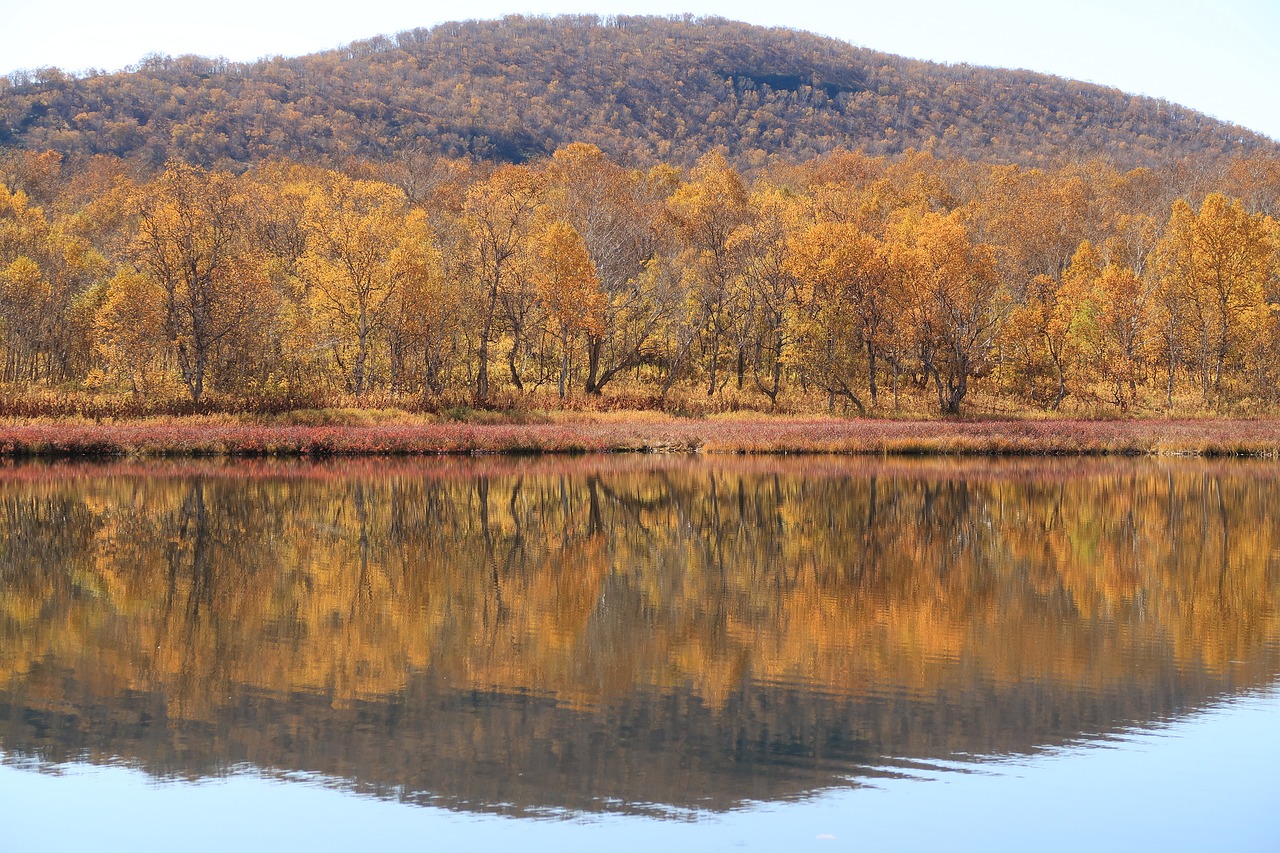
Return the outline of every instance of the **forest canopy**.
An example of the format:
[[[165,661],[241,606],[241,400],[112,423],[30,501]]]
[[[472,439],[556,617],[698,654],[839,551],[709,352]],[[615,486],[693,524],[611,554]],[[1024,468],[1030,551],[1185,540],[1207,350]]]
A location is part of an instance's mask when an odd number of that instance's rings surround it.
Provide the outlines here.
[[[1280,158],[1244,158],[1209,183],[1147,169],[1121,170],[1096,162],[1050,170],[986,165],[916,153],[894,158],[842,152],[747,178],[715,151],[685,172],[672,165],[628,169],[588,143],[573,143],[540,160],[516,166],[422,155],[345,172],[279,161],[239,173],[174,163],[153,174],[103,156],[70,167],[58,153],[11,155],[0,198],[0,369],[11,394],[34,388],[203,404],[211,392],[250,407],[267,400],[392,399],[403,405],[510,404],[538,392],[564,401],[616,392],[653,407],[692,397],[720,406],[961,414],[973,388],[1017,408],[1251,410],[1280,403],[1280,253],[1276,220]]]
[[[108,154],[161,166],[171,158],[205,166],[251,163],[282,156],[337,167],[347,158],[387,159],[406,151],[522,162],[542,157],[573,141],[589,142],[620,162],[646,167],[667,161],[686,168],[716,146],[738,167],[757,167],[775,158],[795,161],[845,148],[892,155],[916,148],[936,155],[1040,165],[1104,155],[1121,167],[1166,164],[1193,155],[1216,162],[1250,152],[1278,150],[1274,141],[1173,104],[1091,84],[1036,73],[909,60],[803,32],[758,27],[717,18],[683,18],[566,16],[554,18],[513,16],[494,21],[448,23],[353,43],[334,51],[241,64],[192,56],[151,56],[124,72],[74,76],[53,68],[15,74],[0,84],[0,144],[72,155]]]

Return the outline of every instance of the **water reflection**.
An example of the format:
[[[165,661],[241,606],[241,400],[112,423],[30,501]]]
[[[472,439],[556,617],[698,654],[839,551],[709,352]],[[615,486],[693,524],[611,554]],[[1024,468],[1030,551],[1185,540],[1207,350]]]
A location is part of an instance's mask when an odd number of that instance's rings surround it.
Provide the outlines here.
[[[503,812],[723,809],[751,800],[774,800],[931,763],[1030,751],[1160,720],[1224,696],[1274,683],[1280,668],[1280,533],[1268,514],[1280,501],[1280,477],[1272,466],[1184,462],[955,462],[599,457],[581,459],[11,467],[0,475],[0,746],[15,761],[123,760],[160,776],[214,776],[247,764],[275,774],[316,773],[356,790],[412,801]]]

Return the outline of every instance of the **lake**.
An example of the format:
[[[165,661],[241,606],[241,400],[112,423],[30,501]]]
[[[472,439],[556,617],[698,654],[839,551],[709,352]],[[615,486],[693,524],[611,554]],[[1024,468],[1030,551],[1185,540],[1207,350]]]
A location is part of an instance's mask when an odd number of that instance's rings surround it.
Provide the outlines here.
[[[0,468],[0,818],[0,849],[350,849],[354,847],[604,849],[1280,849],[1275,774],[1280,752],[1280,465],[1187,460],[939,460],[615,455],[232,463],[209,461],[24,464]]]

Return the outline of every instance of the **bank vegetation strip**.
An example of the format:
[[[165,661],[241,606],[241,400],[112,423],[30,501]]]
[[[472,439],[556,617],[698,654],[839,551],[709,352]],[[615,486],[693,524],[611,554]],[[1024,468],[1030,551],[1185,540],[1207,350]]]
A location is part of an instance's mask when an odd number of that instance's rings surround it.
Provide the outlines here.
[[[902,454],[907,455],[1172,455],[1280,457],[1280,422],[1269,420],[1005,420],[935,421],[819,418],[690,419],[647,416],[633,419],[581,420],[538,423],[388,422],[308,425],[240,422],[202,418],[151,420],[111,423],[37,421],[0,423],[0,458],[42,457],[47,458],[145,456],[304,457],[505,453],[509,454],[637,452]]]

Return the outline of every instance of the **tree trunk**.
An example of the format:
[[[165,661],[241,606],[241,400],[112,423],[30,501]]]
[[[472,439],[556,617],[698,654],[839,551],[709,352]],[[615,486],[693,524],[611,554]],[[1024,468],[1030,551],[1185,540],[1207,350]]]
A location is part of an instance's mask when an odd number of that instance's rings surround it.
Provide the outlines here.
[[[877,406],[878,394],[876,371],[876,353],[872,340],[868,337],[866,344],[868,357],[869,385],[869,393],[871,404],[873,408]]]
[[[517,391],[523,392],[524,388],[517,365],[518,355],[519,336],[517,330],[508,354],[508,362],[510,375],[513,383]]]
[[[353,367],[353,373],[351,386],[354,394],[359,396],[365,392],[366,378],[367,348],[367,339],[365,333],[362,329],[358,336],[356,357]]]
[[[478,353],[479,364],[476,376],[475,401],[480,402],[487,400],[489,393],[489,376],[488,372],[489,346],[493,320],[496,309],[498,294],[498,286],[496,278],[490,285],[486,309],[482,325]]]
[[[718,363],[719,347],[719,337],[717,333],[713,333],[711,340],[711,360],[709,368],[709,379],[707,391],[707,397],[714,396],[717,386]]]
[[[567,340],[563,347],[559,377],[558,378],[558,394],[560,399],[565,400],[567,393],[567,387],[570,364],[570,359]]]
[[[598,378],[601,352],[603,341],[595,336],[588,336],[587,359],[587,376],[585,382],[585,392],[590,395],[600,395],[603,383]]]
[[[892,363],[893,370],[892,375],[893,408],[896,413],[900,410],[900,379],[901,369],[896,359]]]
[[[1052,410],[1057,411],[1067,395],[1067,388],[1065,382],[1065,378],[1060,356],[1054,347],[1048,346],[1049,352],[1054,367],[1057,384],[1057,390],[1054,399],[1051,405]]]

